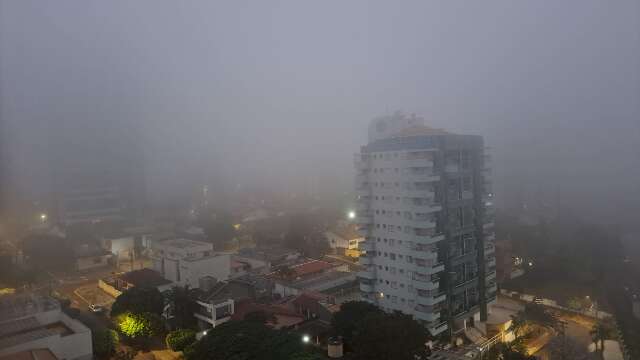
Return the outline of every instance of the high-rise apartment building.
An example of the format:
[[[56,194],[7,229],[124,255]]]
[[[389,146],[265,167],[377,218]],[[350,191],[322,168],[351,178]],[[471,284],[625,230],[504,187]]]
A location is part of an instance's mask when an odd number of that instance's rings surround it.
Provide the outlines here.
[[[391,116],[374,119],[369,126],[369,141],[355,157],[356,176],[357,212],[356,222],[365,240],[360,246],[367,253],[359,258],[364,270],[359,275],[362,300],[375,304],[386,311],[399,311],[411,315],[426,326],[433,336],[450,329],[459,329],[487,319],[487,305],[496,299],[492,195],[487,175],[487,157],[482,136],[452,134],[443,130],[425,127],[421,118],[397,113]]]

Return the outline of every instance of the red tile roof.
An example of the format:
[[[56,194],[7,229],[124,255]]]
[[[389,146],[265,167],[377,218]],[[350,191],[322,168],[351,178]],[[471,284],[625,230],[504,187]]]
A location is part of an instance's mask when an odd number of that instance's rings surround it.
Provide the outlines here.
[[[326,261],[316,260],[312,260],[307,262],[297,265],[292,266],[291,269],[296,272],[296,277],[301,277],[312,274],[319,273],[334,267],[336,266]]]
[[[282,305],[277,305],[263,304],[257,303],[252,300],[247,299],[242,301],[236,302],[234,306],[234,313],[231,318],[233,320],[243,320],[245,316],[249,313],[258,311],[262,311],[268,315],[280,315],[292,317],[298,317],[303,319],[302,315],[296,313],[295,310]]]

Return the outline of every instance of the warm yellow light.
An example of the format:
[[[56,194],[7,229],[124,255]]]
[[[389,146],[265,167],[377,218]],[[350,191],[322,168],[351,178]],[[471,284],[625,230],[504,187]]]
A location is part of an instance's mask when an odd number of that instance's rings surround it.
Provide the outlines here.
[[[348,216],[348,218],[352,220],[355,219],[356,215],[357,214],[353,211],[349,211]]]
[[[47,219],[47,214],[43,213],[41,215],[40,213],[40,218],[42,221],[46,221]]]

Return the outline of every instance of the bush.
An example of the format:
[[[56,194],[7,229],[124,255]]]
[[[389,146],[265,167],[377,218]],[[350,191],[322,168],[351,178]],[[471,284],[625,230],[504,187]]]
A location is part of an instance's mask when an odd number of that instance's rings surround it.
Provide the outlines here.
[[[176,351],[182,351],[188,346],[192,344],[196,341],[196,335],[195,331],[188,329],[181,329],[170,332],[165,339],[167,345],[171,350]]]
[[[103,330],[92,331],[93,351],[97,358],[108,358],[115,353],[117,347],[119,342],[119,337],[116,331],[108,329]]]

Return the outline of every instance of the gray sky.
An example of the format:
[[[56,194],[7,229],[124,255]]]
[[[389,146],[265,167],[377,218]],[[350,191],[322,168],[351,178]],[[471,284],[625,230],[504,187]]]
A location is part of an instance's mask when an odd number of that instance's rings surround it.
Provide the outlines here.
[[[62,120],[78,125],[78,134],[97,133],[98,124],[108,122],[139,129],[151,189],[172,191],[201,179],[231,183],[262,182],[302,190],[312,177],[321,191],[350,191],[352,175],[352,155],[365,140],[368,120],[399,109],[424,116],[430,125],[462,133],[482,134],[493,149],[497,196],[514,194],[519,187],[560,195],[564,201],[580,200],[598,213],[615,219],[620,206],[640,212],[640,4],[637,0],[509,1],[108,1],[50,1],[0,0],[0,56],[1,116],[7,121],[15,174],[24,188],[44,188],[49,138]]]

